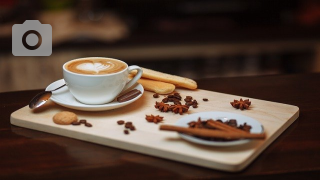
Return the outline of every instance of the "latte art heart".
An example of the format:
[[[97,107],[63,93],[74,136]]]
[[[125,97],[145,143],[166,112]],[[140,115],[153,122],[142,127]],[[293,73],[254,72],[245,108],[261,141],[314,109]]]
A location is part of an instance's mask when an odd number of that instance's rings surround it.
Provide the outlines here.
[[[78,70],[87,71],[93,71],[97,73],[98,75],[100,71],[104,71],[110,68],[113,68],[114,66],[114,64],[108,62],[108,64],[96,63],[86,63],[80,64],[76,67]]]
[[[80,74],[95,75],[99,75],[116,73],[126,69],[127,65],[123,62],[111,59],[80,59],[82,60],[71,61],[65,65],[65,68],[70,71],[76,73]]]

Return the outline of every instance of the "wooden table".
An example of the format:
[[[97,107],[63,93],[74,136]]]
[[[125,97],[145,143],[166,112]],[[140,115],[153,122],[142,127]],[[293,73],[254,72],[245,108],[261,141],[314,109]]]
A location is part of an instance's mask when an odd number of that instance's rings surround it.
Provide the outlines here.
[[[300,108],[300,117],[245,169],[237,173],[223,172],[136,153],[95,144],[55,135],[32,130],[14,126],[10,124],[10,114],[18,109],[27,105],[29,101],[39,90],[0,93],[0,179],[110,179],[238,179],[318,179],[320,175],[320,79],[320,73],[305,74],[247,77],[202,79],[197,81],[199,88],[224,93],[240,95],[248,97],[294,105]]]

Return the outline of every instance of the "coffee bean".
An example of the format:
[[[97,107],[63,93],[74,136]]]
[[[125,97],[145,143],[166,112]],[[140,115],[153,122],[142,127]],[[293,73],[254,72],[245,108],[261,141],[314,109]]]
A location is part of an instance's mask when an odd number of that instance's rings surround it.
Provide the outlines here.
[[[124,130],[124,132],[125,134],[129,134],[129,131],[128,130]]]
[[[161,101],[165,103],[169,102],[169,99],[168,98],[165,98]]]
[[[208,101],[208,99],[207,98],[203,98],[203,101]]]
[[[80,124],[85,124],[87,121],[84,119],[80,120],[79,119]]]
[[[136,130],[135,126],[131,126],[130,129],[132,131]]]
[[[88,127],[92,127],[92,124],[90,123],[85,123],[85,126]]]
[[[154,93],[156,94],[153,94],[154,99],[155,98],[159,98],[159,94],[158,93]]]
[[[121,125],[125,123],[125,121],[124,120],[120,120],[116,122],[118,123],[116,124]]]
[[[186,99],[191,99],[192,101],[193,97],[191,96],[186,96]]]
[[[132,124],[130,123],[125,123],[125,128],[131,128],[132,126]]]
[[[75,121],[70,124],[74,125],[78,125],[82,124],[78,121]]]
[[[181,105],[181,102],[179,101],[174,101],[174,104],[177,105]]]

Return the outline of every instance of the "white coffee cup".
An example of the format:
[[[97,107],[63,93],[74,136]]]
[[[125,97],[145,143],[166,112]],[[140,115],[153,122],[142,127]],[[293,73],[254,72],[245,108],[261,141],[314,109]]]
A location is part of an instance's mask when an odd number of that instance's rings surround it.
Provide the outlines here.
[[[112,101],[123,91],[129,88],[135,84],[140,78],[142,74],[142,69],[138,66],[135,65],[129,66],[124,62],[116,59],[111,58],[97,57],[86,57],[72,60],[67,62],[63,65],[63,76],[66,83],[70,92],[76,99],[82,103],[87,104],[103,104],[108,103]],[[128,83],[128,77],[129,73],[134,70],[137,70],[137,75],[132,79]]]

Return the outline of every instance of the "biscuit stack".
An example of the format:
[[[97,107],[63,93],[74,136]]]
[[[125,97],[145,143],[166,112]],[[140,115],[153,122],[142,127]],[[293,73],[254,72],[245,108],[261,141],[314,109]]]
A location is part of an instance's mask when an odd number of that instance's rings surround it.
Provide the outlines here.
[[[172,93],[175,89],[176,87],[180,87],[190,89],[192,90],[197,89],[197,84],[194,80],[187,78],[169,74],[145,68],[141,68],[143,69],[143,73],[141,79],[138,80],[138,84],[139,83],[143,86],[145,90],[151,91],[160,94],[167,94]],[[137,71],[133,71],[130,76],[132,77],[132,76],[136,75]]]

